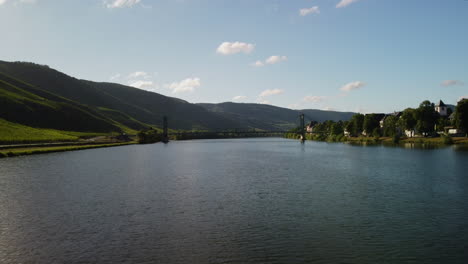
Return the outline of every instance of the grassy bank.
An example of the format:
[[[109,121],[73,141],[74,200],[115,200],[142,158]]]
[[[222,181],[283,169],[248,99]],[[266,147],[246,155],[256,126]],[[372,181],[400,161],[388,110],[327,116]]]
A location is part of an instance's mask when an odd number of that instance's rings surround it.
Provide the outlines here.
[[[64,146],[42,147],[20,148],[12,149],[8,149],[0,150],[0,158],[26,155],[39,154],[56,152],[60,152],[76,150],[91,149],[96,148],[111,147],[127,145],[131,144],[135,144],[135,142],[127,142],[125,143],[99,144],[89,145],[72,145]]]
[[[24,144],[29,143],[52,142],[63,142],[76,141],[84,137],[89,137],[102,136],[107,134],[99,133],[74,132],[72,131],[64,131],[49,129],[35,128],[15,123],[10,122],[0,118],[0,144]]]
[[[395,139],[390,137],[347,137],[339,135],[335,136],[328,136],[317,134],[309,134],[305,136],[307,140],[321,141],[328,142],[344,142],[353,143],[360,144],[358,143],[373,144],[403,144],[407,143],[429,145],[447,145],[458,144],[462,145],[467,144],[468,146],[468,137],[445,137],[429,138],[419,137],[409,138],[403,137],[395,142]],[[299,135],[292,133],[284,135],[286,138],[299,139]]]

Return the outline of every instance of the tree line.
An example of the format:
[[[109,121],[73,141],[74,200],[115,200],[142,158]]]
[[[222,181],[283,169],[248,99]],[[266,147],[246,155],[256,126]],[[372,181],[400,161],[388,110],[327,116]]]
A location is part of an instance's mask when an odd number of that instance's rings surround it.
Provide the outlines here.
[[[316,122],[312,122],[313,128],[313,134],[306,137],[316,140],[341,141],[345,135],[353,137],[363,136],[372,137],[398,137],[406,131],[414,131],[421,135],[425,136],[436,135],[435,132],[442,131],[445,127],[452,126],[467,133],[468,129],[468,99],[461,99],[458,103],[455,109],[455,116],[453,120],[449,120],[449,116],[453,113],[449,107],[446,116],[441,116],[435,109],[435,105],[427,100],[422,102],[418,108],[408,108],[401,112],[388,115],[378,114],[356,114],[348,121],[327,121],[320,123]],[[289,132],[293,133],[297,133],[301,128],[296,128]]]

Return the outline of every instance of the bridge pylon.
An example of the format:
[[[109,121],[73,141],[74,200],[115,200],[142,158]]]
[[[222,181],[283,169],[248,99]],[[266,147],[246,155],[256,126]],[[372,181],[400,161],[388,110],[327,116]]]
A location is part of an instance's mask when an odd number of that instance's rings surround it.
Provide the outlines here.
[[[305,122],[304,115],[302,112],[300,115],[300,130],[301,140],[305,140]]]
[[[169,141],[168,134],[168,121],[167,116],[164,116],[163,119],[163,136],[162,140],[165,144],[166,143]]]

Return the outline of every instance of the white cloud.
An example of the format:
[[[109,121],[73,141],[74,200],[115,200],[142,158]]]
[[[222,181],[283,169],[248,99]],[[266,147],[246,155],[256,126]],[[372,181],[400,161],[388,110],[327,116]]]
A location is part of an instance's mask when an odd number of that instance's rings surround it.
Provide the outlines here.
[[[4,5],[2,4],[6,3],[6,0],[0,0],[0,5]]]
[[[264,90],[259,96],[261,97],[265,97],[274,95],[278,95],[284,93],[284,91],[280,89],[267,89],[269,90]]]
[[[217,49],[217,53],[224,55],[229,55],[239,53],[243,53],[248,54],[252,52],[255,48],[255,46],[256,45],[242,42],[223,42]]]
[[[135,72],[134,72],[130,74],[129,74],[127,78],[149,78],[149,75],[145,72],[141,71],[137,71]]]
[[[305,96],[303,99],[304,102],[308,102],[311,103],[309,102],[315,103],[320,102],[326,99],[326,97],[324,96]]]
[[[345,92],[349,92],[353,90],[357,90],[365,86],[366,84],[364,82],[360,81],[356,81],[347,84],[341,87],[340,90]]]
[[[242,101],[248,98],[246,97],[248,96],[236,96],[231,99],[234,101]]]
[[[156,87],[156,85],[151,81],[137,80],[139,81],[133,81],[129,83],[129,85],[136,88],[150,91],[154,91]]]
[[[360,1],[358,0],[341,0],[336,6],[336,8],[342,8],[347,6],[351,4]]]
[[[310,14],[319,14],[320,12],[319,8],[318,6],[314,6],[310,8],[304,8],[299,10],[300,17],[301,16],[306,16]]]
[[[283,61],[287,61],[287,56],[280,56],[274,55],[276,56],[271,56],[267,59],[266,59],[265,63],[268,64],[275,64]]]
[[[179,82],[174,82],[170,84],[166,85],[169,89],[171,89],[173,93],[192,92],[196,89],[194,88],[200,87],[201,85],[201,83],[200,78],[188,78]]]
[[[461,81],[457,80],[446,80],[442,82],[441,85],[446,87],[451,86],[462,86],[465,84]]]
[[[106,7],[109,8],[116,8],[131,7],[141,2],[141,0],[115,0],[111,1],[105,1]]]
[[[262,67],[266,65],[266,64],[270,64],[270,65],[282,62],[288,60],[287,56],[283,56],[273,55],[275,56],[271,56],[264,61],[264,62],[259,60],[251,64],[252,66],[257,67]]]
[[[252,62],[252,66],[257,67],[263,67],[264,65],[265,64],[261,61],[259,60],[257,61],[253,63]]]

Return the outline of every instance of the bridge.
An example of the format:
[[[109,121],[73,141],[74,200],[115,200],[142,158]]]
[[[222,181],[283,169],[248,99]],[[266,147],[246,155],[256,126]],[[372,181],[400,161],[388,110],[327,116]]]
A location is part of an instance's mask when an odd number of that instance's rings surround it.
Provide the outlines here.
[[[259,137],[276,136],[283,135],[286,133],[290,133],[290,131],[276,130],[269,131],[252,129],[254,130],[235,129],[219,131],[195,131],[173,132],[168,132],[168,120],[165,115],[163,118],[163,141],[168,142],[170,137],[182,138],[195,138],[220,138],[227,137],[225,138],[240,137]],[[300,130],[296,133],[300,135],[302,140],[306,139],[305,138],[305,125],[304,114],[299,115],[300,123]]]

